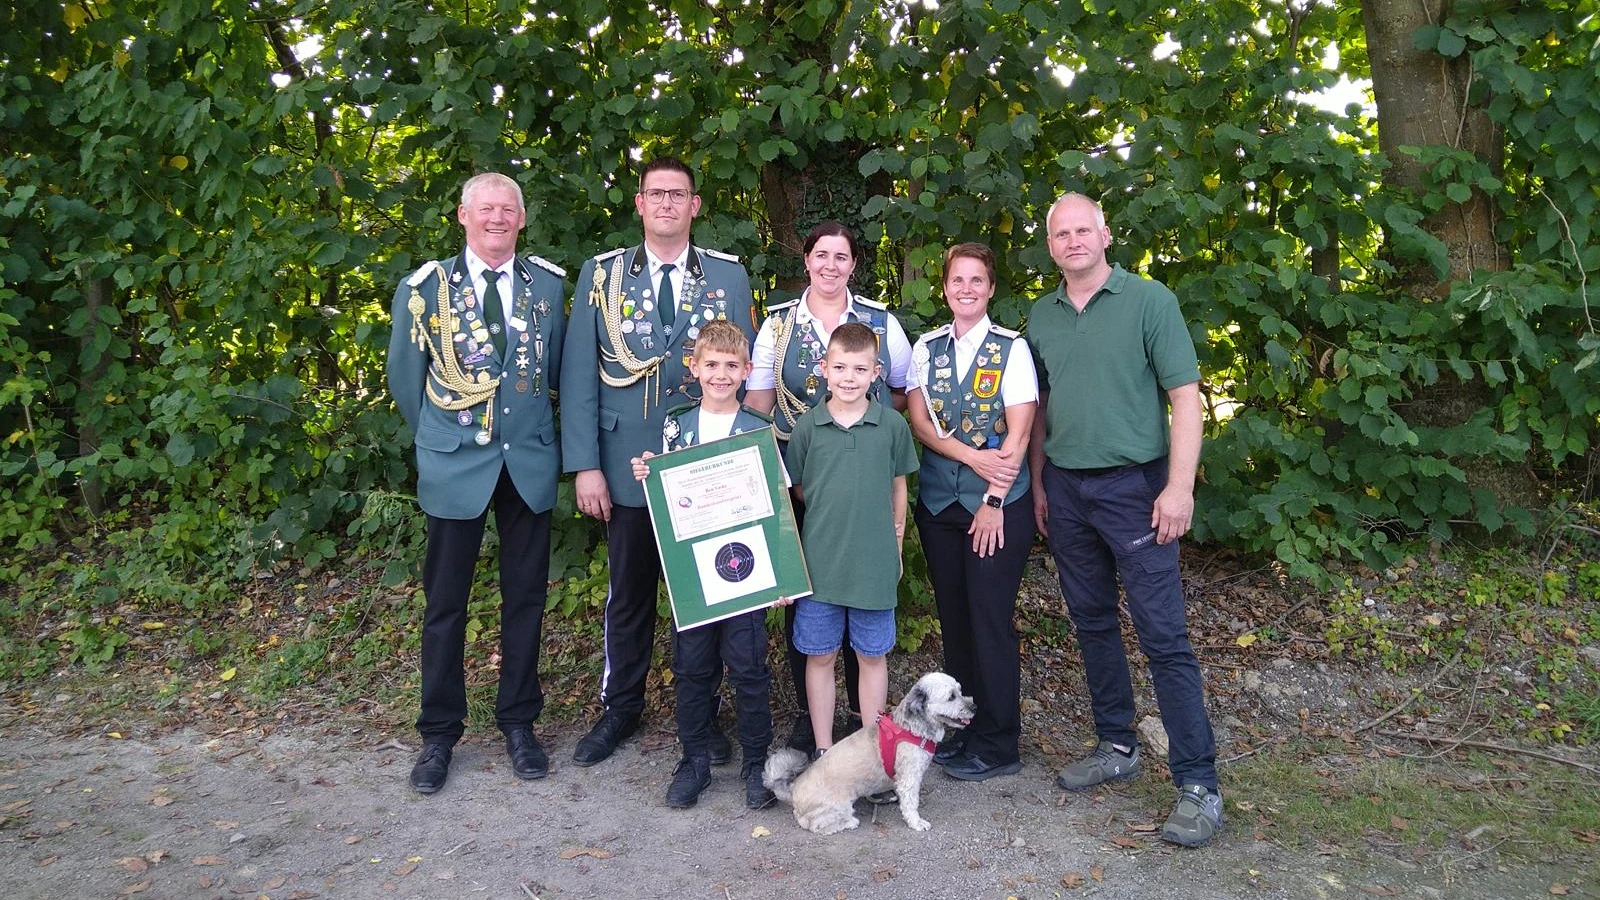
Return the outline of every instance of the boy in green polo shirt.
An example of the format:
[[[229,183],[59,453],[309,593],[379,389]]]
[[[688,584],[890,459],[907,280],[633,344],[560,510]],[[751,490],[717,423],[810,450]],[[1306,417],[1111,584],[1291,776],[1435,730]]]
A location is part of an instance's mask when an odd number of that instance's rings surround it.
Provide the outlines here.
[[[797,421],[788,444],[786,463],[796,491],[807,507],[802,539],[814,593],[797,601],[793,646],[807,656],[806,679],[810,716],[819,752],[832,747],[835,694],[835,662],[847,630],[860,665],[859,693],[863,722],[869,722],[886,708],[888,680],[887,654],[893,646],[899,566],[892,575],[884,560],[892,553],[899,559],[907,509],[907,475],[918,468],[910,427],[897,412],[869,399],[867,391],[878,374],[877,335],[867,324],[845,322],[832,333],[822,364],[829,395]]]

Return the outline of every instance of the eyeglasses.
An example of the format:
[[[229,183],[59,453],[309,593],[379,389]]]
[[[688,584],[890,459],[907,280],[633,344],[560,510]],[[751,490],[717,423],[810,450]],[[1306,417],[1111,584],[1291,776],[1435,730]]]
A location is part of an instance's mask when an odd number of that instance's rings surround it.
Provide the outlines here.
[[[644,197],[650,204],[659,204],[670,198],[674,204],[685,204],[691,195],[690,191],[683,189],[662,190],[658,188],[641,191]]]

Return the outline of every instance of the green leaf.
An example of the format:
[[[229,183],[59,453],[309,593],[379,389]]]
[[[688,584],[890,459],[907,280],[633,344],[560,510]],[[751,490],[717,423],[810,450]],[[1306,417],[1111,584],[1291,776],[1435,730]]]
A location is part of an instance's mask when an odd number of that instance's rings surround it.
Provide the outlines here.
[[[1465,51],[1465,40],[1463,36],[1453,31],[1441,29],[1438,36],[1437,50],[1441,55],[1452,58],[1459,56]]]

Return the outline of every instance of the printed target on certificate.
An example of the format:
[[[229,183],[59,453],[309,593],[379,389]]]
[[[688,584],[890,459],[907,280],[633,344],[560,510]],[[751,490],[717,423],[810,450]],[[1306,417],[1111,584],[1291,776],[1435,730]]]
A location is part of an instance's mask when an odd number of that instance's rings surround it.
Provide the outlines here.
[[[684,630],[771,605],[781,597],[801,597],[812,592],[775,436],[770,428],[716,440],[651,458],[644,487],[677,629]]]

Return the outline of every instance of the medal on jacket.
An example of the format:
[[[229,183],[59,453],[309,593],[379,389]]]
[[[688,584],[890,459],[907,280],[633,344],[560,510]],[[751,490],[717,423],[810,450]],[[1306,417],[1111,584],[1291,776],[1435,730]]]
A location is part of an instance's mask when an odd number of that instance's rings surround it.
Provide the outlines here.
[[[475,443],[480,446],[484,446],[488,445],[491,439],[491,435],[489,431],[485,429],[477,432],[474,437]]]

